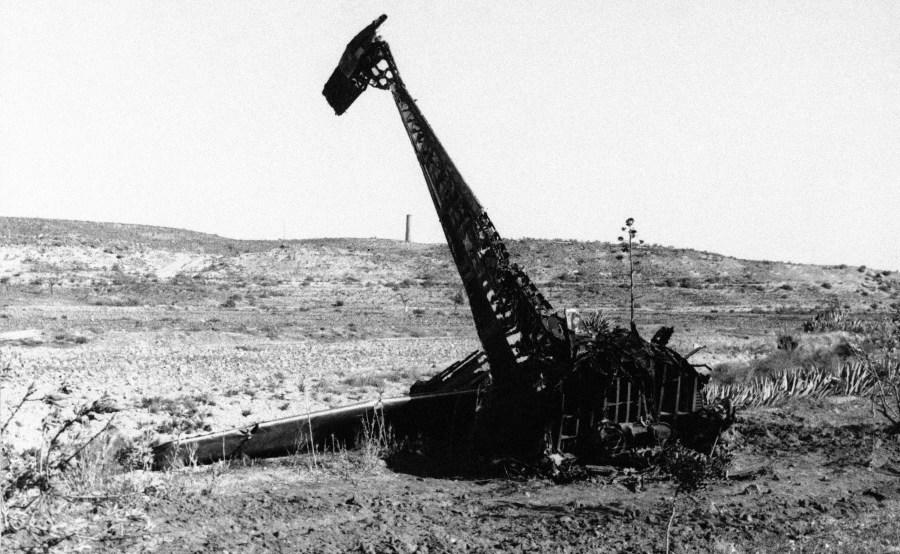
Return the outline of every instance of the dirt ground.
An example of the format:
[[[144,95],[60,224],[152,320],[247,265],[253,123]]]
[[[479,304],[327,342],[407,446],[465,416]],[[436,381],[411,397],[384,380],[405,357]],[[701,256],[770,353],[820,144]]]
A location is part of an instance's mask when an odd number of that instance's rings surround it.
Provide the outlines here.
[[[563,486],[539,479],[424,477],[394,471],[376,463],[368,466],[353,453],[224,464],[159,473],[130,474],[137,491],[121,503],[85,500],[67,506],[68,518],[79,521],[79,536],[65,543],[66,551],[84,544],[99,552],[665,552],[668,528],[671,552],[900,552],[900,441],[896,435],[886,435],[875,426],[867,403],[854,398],[834,398],[824,401],[799,401],[777,408],[759,409],[742,414],[726,439],[733,457],[730,471],[755,470],[739,478],[715,480],[693,494],[675,495],[674,484],[657,476],[622,469]],[[23,548],[31,544],[28,537],[16,533],[3,539]]]
[[[357,480],[327,479],[304,484],[288,469],[280,468],[267,472],[261,483],[240,470],[198,495],[185,497],[172,505],[160,504],[156,510],[178,513],[193,525],[172,517],[160,521],[165,540],[135,543],[153,549],[236,550],[349,552],[663,552],[667,525],[672,509],[672,483],[646,479],[634,486],[634,476],[622,475],[562,486],[543,481],[429,479],[385,472]],[[735,463],[739,466],[767,462],[766,472],[749,480],[717,482],[697,494],[679,499],[670,534],[674,552],[822,551],[845,552],[898,551],[900,526],[894,521],[900,507],[900,467],[883,465],[883,457],[900,454],[897,438],[880,437],[861,419],[833,426],[817,413],[838,405],[828,404],[804,410],[806,416],[775,410],[745,416],[735,431]]]
[[[5,452],[20,453],[45,444],[42,422],[52,410],[69,411],[102,397],[113,409],[86,425],[88,432],[110,421],[126,440],[145,445],[183,435],[225,429],[352,402],[403,394],[416,379],[430,376],[479,347],[466,303],[453,300],[460,287],[444,248],[368,240],[307,241],[289,244],[251,243],[155,228],[5,220],[0,235],[0,420],[4,421],[33,381],[39,398],[52,393],[58,402],[26,402],[2,435]],[[673,483],[656,475],[604,470],[587,480],[561,485],[538,479],[415,475],[385,467],[374,455],[344,451],[276,460],[235,462],[154,472],[139,470],[77,476],[62,485],[29,525],[9,525],[2,536],[3,550],[137,552],[665,552],[667,535],[673,552],[900,552],[900,443],[872,415],[868,401],[856,398],[828,398],[744,411],[728,437],[732,472],[763,468],[747,477],[712,481],[697,493],[676,495]],[[774,354],[778,335],[790,334],[799,340],[798,352],[831,351],[842,335],[801,333],[799,326],[817,307],[837,303],[850,307],[853,317],[871,318],[900,297],[898,275],[869,269],[745,261],[699,252],[653,247],[657,275],[643,285],[638,327],[649,336],[660,324],[675,325],[674,347],[682,352],[705,346],[691,361],[715,366],[748,364]],[[624,304],[610,256],[573,241],[519,241],[512,248],[554,305],[599,309],[621,324]]]

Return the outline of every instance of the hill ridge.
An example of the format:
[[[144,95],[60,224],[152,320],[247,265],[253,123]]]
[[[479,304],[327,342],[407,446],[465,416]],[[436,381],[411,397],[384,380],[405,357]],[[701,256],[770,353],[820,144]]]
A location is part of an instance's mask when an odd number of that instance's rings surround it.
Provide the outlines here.
[[[362,243],[373,241],[391,244],[407,244],[403,240],[377,237],[332,237],[261,239],[242,239],[183,228],[142,224],[101,221],[0,216],[0,244],[8,244],[15,238],[19,244],[25,239],[44,235],[44,239],[61,237],[47,237],[47,233],[84,234],[86,230],[94,230],[98,236],[82,238],[100,240],[115,231],[137,231],[139,235],[154,233],[163,236],[150,236],[151,241],[158,245],[167,234],[173,240],[180,235],[185,242],[202,240],[207,243],[218,242],[260,247],[299,244],[358,242]],[[754,259],[687,247],[672,246],[655,243],[647,243],[648,248],[668,250],[680,254],[694,254],[698,256],[711,256],[743,262],[770,264],[778,264],[830,268],[847,268],[846,264],[833,265],[777,260]],[[616,244],[608,241],[559,238],[508,237],[503,240],[512,243],[541,243],[613,248]],[[436,247],[445,246],[443,242],[433,243],[414,242],[409,244],[421,247]],[[133,237],[133,232],[121,238]]]
[[[243,296],[272,293],[289,297],[301,294],[305,284],[316,283],[318,293],[341,297],[363,286],[366,301],[421,304],[447,301],[462,286],[446,244],[406,243],[393,239],[333,238],[278,240],[242,240],[186,230],[143,225],[30,218],[0,217],[0,281],[30,296],[58,293],[103,303],[103,296],[115,296],[118,303],[158,303],[167,298],[218,305],[241,289]],[[760,311],[806,311],[837,303],[865,313],[900,308],[900,275],[868,268],[749,260],[703,251],[646,244],[642,258],[644,265],[638,277],[639,305],[654,310]],[[622,307],[626,269],[613,244],[565,239],[508,239],[508,251],[556,307]]]

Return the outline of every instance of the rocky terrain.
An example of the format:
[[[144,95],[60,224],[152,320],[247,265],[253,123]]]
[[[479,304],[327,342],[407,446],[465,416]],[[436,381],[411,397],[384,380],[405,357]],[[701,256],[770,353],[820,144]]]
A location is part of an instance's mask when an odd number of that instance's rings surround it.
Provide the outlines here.
[[[5,467],[10,457],[47,444],[47,415],[102,399],[110,409],[84,425],[93,430],[110,420],[123,439],[141,444],[208,430],[218,430],[360,400],[403,394],[414,380],[433,374],[479,346],[447,247],[366,238],[247,242],[174,229],[102,223],[0,218],[0,359]],[[30,529],[9,525],[3,538],[22,548],[70,550],[86,545],[101,551],[508,552],[664,552],[668,536],[672,551],[897,551],[900,445],[864,398],[847,397],[790,400],[780,405],[744,410],[729,438],[733,471],[764,465],[766,470],[737,479],[715,481],[698,492],[678,497],[672,523],[674,485],[669,479],[614,470],[568,486],[537,480],[425,478],[389,470],[370,456],[337,451],[314,461],[305,457],[157,472],[118,469],[96,482],[70,483],[70,499],[53,507],[46,523]],[[672,344],[681,352],[704,346],[692,361],[710,364],[718,382],[743,382],[759,372],[807,364],[838,365],[846,358],[845,346],[867,343],[854,329],[803,332],[802,324],[830,306],[861,325],[883,318],[900,308],[900,274],[883,269],[743,260],[710,253],[651,245],[644,250],[636,320],[645,334],[664,324],[676,326]],[[627,322],[624,268],[610,244],[526,239],[509,241],[510,252],[555,306],[601,311],[615,322]],[[798,342],[789,354],[778,350],[779,336]],[[34,382],[33,400],[9,416]]]

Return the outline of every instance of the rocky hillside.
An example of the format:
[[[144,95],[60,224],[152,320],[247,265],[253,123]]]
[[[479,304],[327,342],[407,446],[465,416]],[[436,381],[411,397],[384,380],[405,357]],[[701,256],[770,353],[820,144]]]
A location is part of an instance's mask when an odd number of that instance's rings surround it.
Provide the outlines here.
[[[0,292],[22,299],[52,296],[60,301],[128,306],[182,303],[216,305],[278,297],[282,303],[303,302],[304,297],[327,298],[329,302],[386,302],[415,306],[459,302],[460,281],[445,245],[411,244],[381,239],[325,239],[278,241],[243,241],[184,230],[137,225],[0,217]],[[677,311],[793,313],[809,311],[836,302],[856,312],[879,312],[900,308],[900,275],[865,267],[828,266],[745,260],[712,253],[650,245],[641,254],[642,269],[638,277],[638,304],[642,310]],[[508,240],[513,259],[523,267],[555,306],[615,310],[625,307],[625,266],[609,243],[532,239]]]

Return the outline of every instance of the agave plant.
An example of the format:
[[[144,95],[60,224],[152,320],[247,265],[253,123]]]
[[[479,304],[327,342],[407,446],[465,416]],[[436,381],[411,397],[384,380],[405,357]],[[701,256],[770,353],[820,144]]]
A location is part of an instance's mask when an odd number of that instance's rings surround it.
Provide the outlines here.
[[[723,384],[719,383],[710,383],[706,389],[707,398],[710,402],[727,398],[737,407],[750,407],[769,406],[783,403],[792,398],[819,398],[842,395],[869,396],[877,384],[866,362],[856,361],[842,365],[835,373],[815,366],[779,371],[756,377],[744,383]]]

